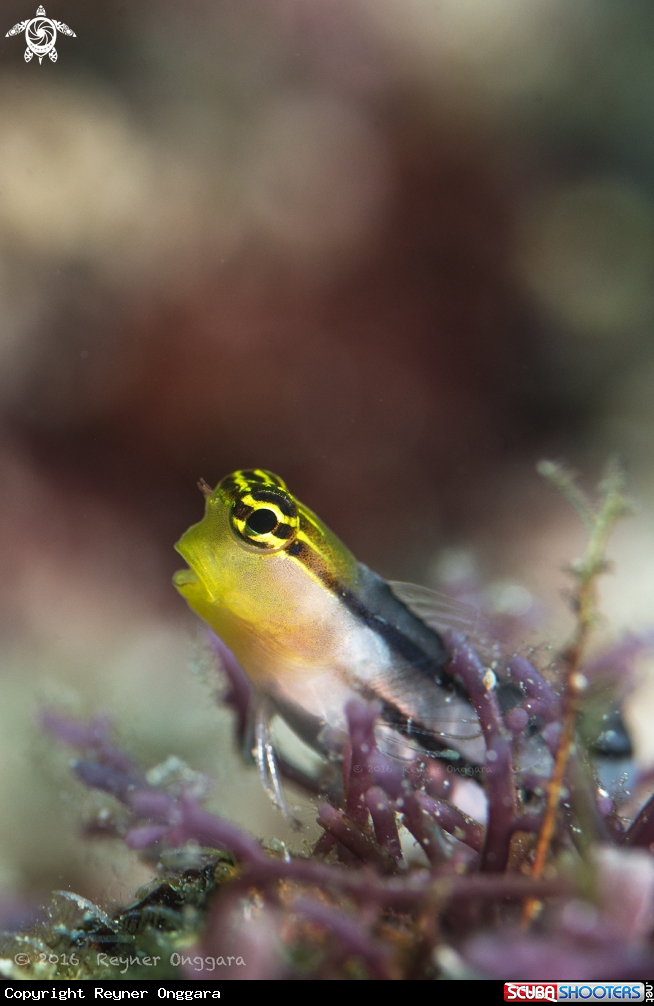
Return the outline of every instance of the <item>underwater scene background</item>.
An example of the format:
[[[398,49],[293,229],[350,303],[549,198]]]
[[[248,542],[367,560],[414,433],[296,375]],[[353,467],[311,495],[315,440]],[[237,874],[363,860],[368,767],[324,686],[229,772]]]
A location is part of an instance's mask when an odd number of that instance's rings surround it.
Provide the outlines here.
[[[77,719],[106,714],[129,757],[150,768],[173,756],[214,781],[204,806],[259,837],[303,852],[320,836],[314,800],[290,789],[305,831],[294,833],[275,810],[233,741],[233,713],[214,699],[214,672],[200,626],[172,587],[176,539],[203,513],[198,478],[214,485],[231,470],[252,466],[275,470],[365,564],[386,578],[475,591],[496,614],[526,618],[541,640],[559,647],[573,628],[562,567],[585,550],[585,529],[564,499],[547,489],[534,468],[541,457],[564,459],[593,487],[610,455],[621,457],[637,512],[619,525],[607,551],[614,571],[602,579],[597,652],[627,631],[645,634],[654,622],[654,86],[651,63],[654,11],[646,0],[565,3],[558,0],[240,0],[85,4],[67,0],[46,12],[70,25],[77,37],[58,36],[58,61],[25,62],[23,37],[4,37],[13,24],[35,15],[22,0],[9,0],[0,37],[0,556],[0,929],[23,924],[58,888],[105,905],[128,902],[154,869],[116,838],[89,838],[107,801],[69,775],[70,754],[46,733],[38,716],[45,706]],[[654,765],[652,663],[642,657],[623,712],[641,769]],[[466,810],[482,814],[471,787]]]

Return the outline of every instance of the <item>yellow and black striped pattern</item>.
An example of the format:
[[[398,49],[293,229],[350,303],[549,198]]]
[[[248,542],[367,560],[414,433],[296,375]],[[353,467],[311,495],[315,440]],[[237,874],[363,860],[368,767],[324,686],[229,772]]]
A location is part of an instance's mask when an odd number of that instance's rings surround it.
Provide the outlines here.
[[[216,489],[216,495],[230,506],[230,523],[233,530],[240,539],[252,547],[270,552],[287,547],[295,538],[299,530],[300,518],[295,500],[287,490],[284,481],[272,473],[262,469],[236,471],[221,481]]]

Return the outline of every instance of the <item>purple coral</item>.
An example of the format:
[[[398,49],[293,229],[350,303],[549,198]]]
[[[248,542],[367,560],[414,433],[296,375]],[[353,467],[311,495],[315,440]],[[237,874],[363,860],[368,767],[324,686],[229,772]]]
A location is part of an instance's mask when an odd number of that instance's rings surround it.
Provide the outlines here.
[[[238,877],[223,885],[209,913],[197,951],[205,960],[236,941],[250,949],[252,967],[239,978],[298,978],[288,963],[289,947],[310,938],[319,950],[314,977],[339,977],[348,959],[356,957],[373,980],[434,976],[433,953],[444,925],[450,942],[480,976],[533,978],[555,969],[559,977],[632,978],[654,962],[648,941],[653,920],[649,901],[654,897],[654,861],[648,852],[621,852],[618,843],[646,846],[654,839],[654,801],[645,806],[627,834],[605,826],[603,837],[614,844],[597,855],[599,908],[579,899],[573,874],[535,880],[522,873],[541,822],[540,807],[524,807],[526,788],[546,782],[539,773],[516,775],[514,761],[534,717],[550,731],[553,750],[562,712],[559,697],[544,676],[521,655],[506,663],[505,678],[519,688],[523,700],[503,715],[491,675],[467,640],[452,633],[448,640],[451,655],[450,673],[462,681],[479,717],[487,751],[483,774],[489,814],[486,828],[452,803],[453,775],[443,763],[418,756],[401,763],[380,750],[375,729],[380,712],[378,705],[355,699],[346,709],[350,738],[344,754],[344,797],[320,805],[317,818],[325,831],[311,858],[276,859],[241,829],[203,809],[197,796],[183,789],[170,793],[147,783],[144,772],[113,743],[106,718],[83,724],[48,711],[41,716],[45,729],[81,752],[73,771],[86,784],[112,794],[128,808],[131,823],[124,838],[131,849],[140,850],[193,843],[231,852],[240,864]],[[236,711],[239,738],[243,739],[251,688],[233,655],[215,639],[212,645],[230,682],[226,700]],[[630,638],[588,667],[590,675],[625,666],[643,647]],[[514,929],[526,898],[546,903],[538,933],[519,933]],[[408,866],[403,855],[400,824],[425,853],[429,868]],[[565,848],[581,801],[577,798],[561,818],[557,840]],[[589,791],[584,798],[597,818],[612,812],[605,794]],[[583,789],[589,782],[574,759],[568,768],[572,786]],[[639,919],[617,938],[609,916]],[[419,919],[432,919],[416,943],[401,935],[413,929]],[[251,918],[242,907],[254,889],[260,906]],[[210,978],[210,971],[192,968],[187,977]],[[341,863],[323,861],[334,852]],[[499,929],[487,931],[490,917]]]

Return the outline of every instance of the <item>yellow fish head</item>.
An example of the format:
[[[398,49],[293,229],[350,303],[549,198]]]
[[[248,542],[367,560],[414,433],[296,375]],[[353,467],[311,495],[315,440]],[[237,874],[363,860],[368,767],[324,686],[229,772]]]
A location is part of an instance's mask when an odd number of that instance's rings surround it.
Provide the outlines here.
[[[222,480],[214,491],[203,487],[206,499],[204,519],[185,532],[175,547],[191,567],[176,574],[174,583],[187,600],[201,596],[208,602],[224,603],[233,585],[234,577],[245,576],[258,568],[260,556],[278,551],[292,542],[298,530],[299,518],[297,506],[282,480],[271,473],[261,470],[236,472]]]
[[[281,478],[264,469],[238,471],[224,478],[213,491],[203,485],[206,499],[204,519],[186,532],[175,546],[191,568],[175,574],[174,584],[192,609],[205,620],[244,661],[249,671],[248,654],[254,646],[294,647],[300,657],[293,615],[312,593],[309,584],[320,582],[322,594],[331,580],[350,586],[356,580],[358,565],[352,555],[315,515],[292,495]]]

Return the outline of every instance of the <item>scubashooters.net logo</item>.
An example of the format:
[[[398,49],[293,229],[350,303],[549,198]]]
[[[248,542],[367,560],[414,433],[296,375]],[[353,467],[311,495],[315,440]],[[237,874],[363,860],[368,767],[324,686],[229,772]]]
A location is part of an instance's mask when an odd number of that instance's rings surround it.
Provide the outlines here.
[[[24,31],[27,45],[24,55],[25,61],[29,62],[36,54],[40,64],[46,54],[52,62],[56,62],[58,55],[55,45],[58,31],[65,35],[76,37],[75,33],[64,23],[46,17],[44,7],[39,5],[34,18],[16,24],[7,32],[5,37],[17,35]]]
[[[629,983],[617,982],[504,982],[504,1000],[510,1002],[564,1002],[575,1003],[586,1002],[595,1003],[612,1001],[643,1001],[645,997],[644,982]]]

